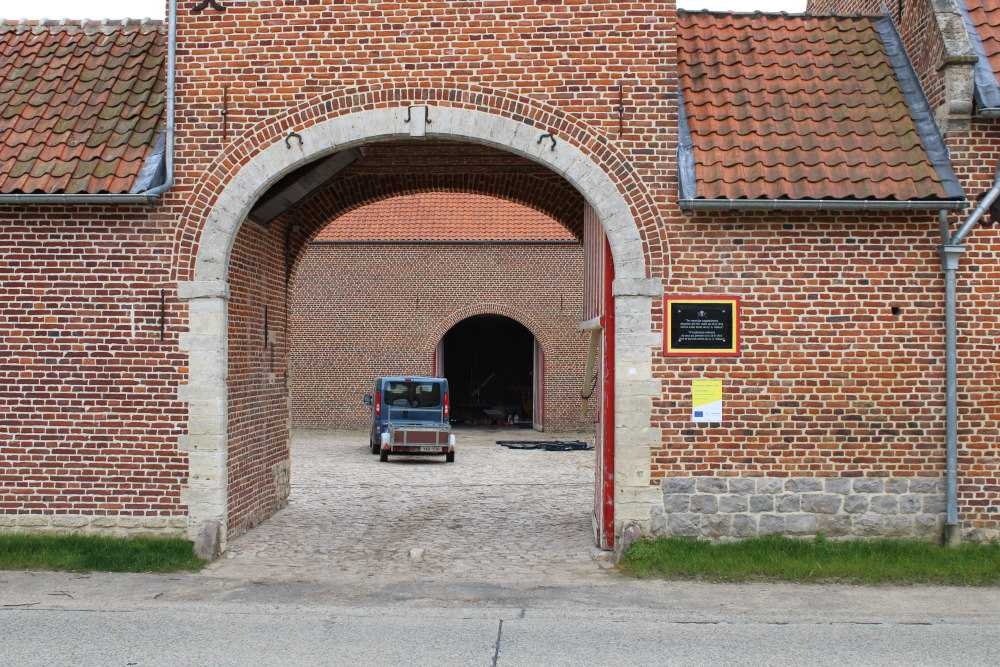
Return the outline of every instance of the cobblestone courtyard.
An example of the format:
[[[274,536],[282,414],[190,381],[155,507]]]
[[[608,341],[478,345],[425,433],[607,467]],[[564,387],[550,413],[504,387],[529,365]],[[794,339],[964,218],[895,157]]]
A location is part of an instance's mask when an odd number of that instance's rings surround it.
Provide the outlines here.
[[[367,433],[343,431],[298,431],[292,435],[292,482],[289,506],[257,528],[230,542],[228,553],[205,571],[217,577],[249,577],[391,581],[439,581],[480,582],[510,586],[568,583],[601,576],[603,562],[594,546],[591,525],[594,451],[549,452],[538,450],[510,450],[496,444],[497,440],[585,439],[592,443],[592,436],[494,428],[458,431],[457,461],[446,465],[441,457],[396,457],[384,464],[367,450]]]

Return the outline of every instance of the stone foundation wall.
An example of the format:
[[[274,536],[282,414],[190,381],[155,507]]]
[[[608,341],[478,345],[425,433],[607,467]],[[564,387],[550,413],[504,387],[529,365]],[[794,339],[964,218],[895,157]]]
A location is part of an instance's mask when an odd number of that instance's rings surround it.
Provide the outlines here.
[[[802,478],[747,477],[668,477],[661,480],[663,505],[652,509],[650,532],[655,535],[700,537],[715,540],[737,539],[761,535],[811,536],[820,531],[828,537],[896,537],[934,539],[942,535],[945,505],[942,479],[913,477]]]
[[[146,536],[186,538],[189,521],[187,516],[93,516],[69,514],[46,515],[42,514],[21,514],[19,515],[0,515],[0,533],[32,533],[49,534],[68,533],[117,537]]]

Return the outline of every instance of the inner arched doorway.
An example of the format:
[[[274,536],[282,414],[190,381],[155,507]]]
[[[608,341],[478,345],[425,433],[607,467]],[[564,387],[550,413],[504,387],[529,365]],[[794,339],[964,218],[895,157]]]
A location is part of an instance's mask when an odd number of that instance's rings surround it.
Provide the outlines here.
[[[540,430],[545,427],[542,407],[544,403],[542,350],[535,337],[523,324],[505,316],[485,314],[470,317],[453,326],[441,339],[435,354],[436,373],[449,379],[452,396],[452,420],[459,424],[482,424],[533,425]]]

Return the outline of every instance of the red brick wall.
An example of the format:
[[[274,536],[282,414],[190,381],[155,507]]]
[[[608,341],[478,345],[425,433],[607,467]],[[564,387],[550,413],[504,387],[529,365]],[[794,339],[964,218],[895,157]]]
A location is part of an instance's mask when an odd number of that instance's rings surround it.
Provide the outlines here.
[[[187,474],[187,458],[178,454],[177,441],[187,415],[176,397],[188,360],[176,347],[184,310],[176,298],[176,285],[169,281],[169,233],[145,208],[27,207],[1,206],[0,211],[0,285],[0,422],[0,514],[69,514],[149,516],[184,515],[179,493]],[[161,289],[166,295],[161,339]]]
[[[292,299],[291,408],[293,426],[312,428],[367,428],[368,410],[361,402],[361,395],[369,393],[375,377],[387,375],[433,374],[433,351],[443,335],[460,320],[478,314],[502,314],[525,324],[542,344],[546,356],[545,397],[546,429],[590,428],[590,421],[579,421],[580,389],[585,368],[587,338],[578,329],[582,307],[582,256],[579,244],[471,244],[315,243],[309,246],[297,265]]]
[[[230,264],[229,337],[228,413],[229,449],[229,532],[237,535],[258,524],[284,505],[288,493],[281,490],[279,479],[289,460],[287,380],[288,332],[288,295],[284,257],[285,227],[278,221],[266,229],[248,222],[243,225],[237,237]]]
[[[676,175],[675,25],[672,2],[577,2],[573,0],[540,0],[508,5],[408,2],[386,5],[350,0],[335,4],[292,5],[282,2],[232,2],[223,15],[213,11],[179,13],[178,117],[179,181],[189,203],[179,240],[180,278],[189,277],[204,216],[231,175],[264,147],[280,142],[292,131],[324,119],[365,110],[425,103],[485,111],[532,125],[576,146],[609,172],[646,230],[647,250],[661,259],[658,204],[672,196]]]
[[[960,512],[978,528],[1000,528],[1000,344],[1000,311],[997,300],[1000,289],[1000,226],[985,227],[979,224],[964,242],[966,249],[959,266],[958,279],[959,430]],[[951,150],[956,172],[970,196],[974,197],[990,188],[1000,154],[1000,120],[974,119],[969,132],[954,132],[945,137]]]
[[[653,476],[688,474],[795,476],[878,476],[941,475],[943,456],[943,422],[939,416],[943,403],[943,305],[940,272],[934,252],[936,230],[931,224],[872,214],[828,217],[773,213],[741,216],[696,216],[678,238],[671,291],[677,293],[712,293],[742,297],[742,354],[737,358],[661,358],[656,373],[664,380],[664,392],[654,411],[654,421],[664,429],[664,448],[654,452]],[[697,424],[690,422],[690,379],[724,379],[724,424]]]

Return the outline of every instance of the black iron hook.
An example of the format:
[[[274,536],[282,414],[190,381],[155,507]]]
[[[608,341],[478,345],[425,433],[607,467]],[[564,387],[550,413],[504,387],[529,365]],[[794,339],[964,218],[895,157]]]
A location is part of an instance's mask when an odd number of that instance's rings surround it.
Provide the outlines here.
[[[414,106],[409,106],[411,107],[407,107],[407,114],[404,122],[408,123],[411,122],[411,111]],[[433,122],[430,118],[428,113],[426,113],[427,105],[414,105],[417,106],[422,106],[425,110],[425,120],[427,124],[431,124]]]
[[[541,135],[536,143],[541,144],[544,139],[548,137],[551,141],[551,146],[550,150],[554,151],[556,146],[556,141],[554,133],[546,133]]]
[[[296,137],[298,140],[299,146],[303,146],[303,140],[300,134],[293,131],[289,133],[285,140],[286,147],[290,149],[291,145],[290,141],[292,137]]]
[[[221,5],[215,0],[202,0],[202,2],[192,8],[191,12],[200,12],[204,10],[209,7],[211,7],[217,11],[221,12],[225,12],[225,7]]]

